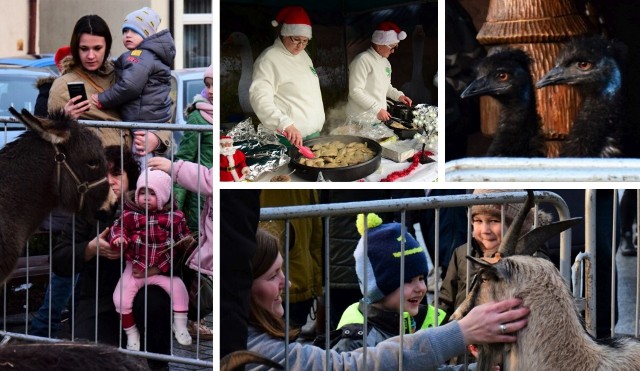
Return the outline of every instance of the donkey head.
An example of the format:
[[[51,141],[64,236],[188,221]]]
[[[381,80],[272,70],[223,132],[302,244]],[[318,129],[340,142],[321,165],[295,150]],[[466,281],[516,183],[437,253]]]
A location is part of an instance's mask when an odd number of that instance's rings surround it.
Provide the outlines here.
[[[99,209],[110,209],[117,202],[115,195],[111,190],[106,177],[108,171],[103,148],[100,139],[88,128],[83,126],[60,111],[51,113],[51,118],[47,119],[33,116],[30,112],[24,109],[19,114],[15,109],[10,108],[11,113],[42,139],[50,144],[54,151],[49,163],[42,165],[55,167],[51,181],[52,191],[57,197],[57,206],[71,212],[76,212],[91,220]]]

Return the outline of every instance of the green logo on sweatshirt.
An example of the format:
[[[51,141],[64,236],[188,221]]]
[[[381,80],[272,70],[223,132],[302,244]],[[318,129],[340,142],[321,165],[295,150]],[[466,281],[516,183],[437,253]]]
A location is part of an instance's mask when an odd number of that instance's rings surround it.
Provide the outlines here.
[[[312,73],[317,77],[317,73],[313,66],[311,66],[309,67]]]
[[[391,76],[391,68],[389,67],[385,67],[385,71],[388,78],[389,77]]]

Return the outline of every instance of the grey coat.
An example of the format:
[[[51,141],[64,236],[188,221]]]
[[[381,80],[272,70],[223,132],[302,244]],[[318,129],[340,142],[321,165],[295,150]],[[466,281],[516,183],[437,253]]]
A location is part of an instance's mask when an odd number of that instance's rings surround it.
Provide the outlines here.
[[[103,108],[109,108],[120,107],[122,121],[167,123],[171,118],[171,105],[170,90],[171,66],[176,54],[174,41],[169,30],[163,30],[145,39],[137,49],[123,53],[114,64],[118,77],[117,82],[98,96],[99,101]]]

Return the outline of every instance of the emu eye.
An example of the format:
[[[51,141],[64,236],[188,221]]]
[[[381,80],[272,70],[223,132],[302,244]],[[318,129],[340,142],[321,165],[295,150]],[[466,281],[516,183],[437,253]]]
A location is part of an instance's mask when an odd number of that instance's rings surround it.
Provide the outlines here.
[[[580,61],[576,63],[576,67],[579,69],[584,71],[587,70],[591,69],[592,65],[592,63],[590,62],[584,61]]]
[[[496,78],[501,81],[507,81],[509,78],[509,74],[505,72],[500,72],[496,74]]]

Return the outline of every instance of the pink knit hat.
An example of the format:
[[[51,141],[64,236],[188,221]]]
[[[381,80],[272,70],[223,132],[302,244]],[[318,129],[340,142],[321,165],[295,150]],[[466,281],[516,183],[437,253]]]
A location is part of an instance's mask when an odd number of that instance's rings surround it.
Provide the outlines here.
[[[208,78],[206,77],[213,78],[213,66],[212,64],[205,70],[203,78],[207,79],[205,78]]]
[[[402,31],[396,24],[392,22],[387,21],[379,24],[377,28],[372,35],[372,43],[379,45],[387,45],[396,44],[400,42],[398,41],[404,40],[407,36],[406,32]]]
[[[297,6],[288,6],[281,9],[274,20],[272,22],[273,27],[275,27],[282,23],[282,27],[280,33],[283,36],[302,36],[311,39],[312,35],[311,21],[304,8]]]
[[[135,196],[136,200],[138,197],[140,192],[145,188],[152,189],[155,193],[157,200],[157,209],[160,210],[169,202],[171,194],[172,180],[168,174],[160,170],[151,170],[147,168],[138,178]]]

